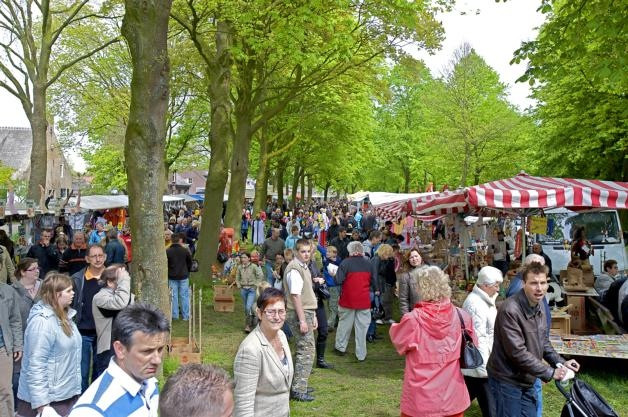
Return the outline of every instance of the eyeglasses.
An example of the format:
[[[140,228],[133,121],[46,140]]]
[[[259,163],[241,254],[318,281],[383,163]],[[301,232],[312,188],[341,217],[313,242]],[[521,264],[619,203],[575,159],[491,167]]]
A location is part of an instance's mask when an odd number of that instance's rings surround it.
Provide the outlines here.
[[[33,267],[25,270],[28,272],[38,271],[41,269],[38,267]]]
[[[264,310],[264,313],[268,318],[276,316],[281,317],[285,317],[286,313],[286,310]]]

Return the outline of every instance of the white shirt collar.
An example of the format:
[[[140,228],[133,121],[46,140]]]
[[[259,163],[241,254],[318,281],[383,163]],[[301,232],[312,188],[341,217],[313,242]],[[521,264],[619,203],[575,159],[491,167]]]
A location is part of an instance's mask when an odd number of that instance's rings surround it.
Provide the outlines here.
[[[115,358],[112,358],[109,365],[107,370],[112,376],[116,382],[130,394],[135,397],[137,396],[142,386],[142,384],[138,382],[132,377],[127,373],[116,363]],[[144,381],[149,388],[155,386],[157,382],[157,379],[153,377],[148,379]],[[150,395],[151,392],[147,393]]]

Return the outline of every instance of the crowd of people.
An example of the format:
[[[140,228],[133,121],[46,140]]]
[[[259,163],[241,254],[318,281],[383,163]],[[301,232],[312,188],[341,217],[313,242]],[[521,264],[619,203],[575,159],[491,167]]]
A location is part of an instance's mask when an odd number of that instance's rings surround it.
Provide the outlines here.
[[[315,394],[308,381],[313,368],[333,369],[325,355],[328,337],[334,333],[333,352],[341,357],[347,355],[352,332],[357,363],[367,361],[368,344],[378,341],[378,326],[386,326],[394,347],[406,360],[400,410],[402,416],[461,416],[476,397],[484,416],[542,416],[541,382],[560,380],[579,370],[579,363],[559,357],[549,342],[550,317],[545,295],[551,270],[547,258],[535,246],[511,282],[507,299],[497,308],[498,291],[509,266],[509,246],[502,238],[494,249],[495,263],[480,270],[475,285],[460,308],[452,304],[450,277],[438,267],[425,264],[418,248],[371,212],[338,201],[320,206],[302,207],[291,214],[275,206],[252,216],[249,207],[242,210],[241,239],[247,241],[251,230],[253,250],[241,250],[229,261],[243,301],[245,336],[234,359],[233,381],[225,371],[210,365],[185,365],[168,380],[160,394],[155,379],[170,331],[169,320],[190,320],[189,284],[200,227],[201,211],[180,209],[165,214],[164,239],[172,306],[171,317],[149,305],[135,302],[126,266],[132,259],[131,236],[128,227],[116,228],[97,213],[75,230],[64,221],[39,231],[37,243],[29,247],[23,239],[15,244],[0,234],[0,373],[13,376],[0,384],[0,416],[118,416],[176,416],[290,416],[290,401],[314,402]],[[460,355],[465,329],[478,347],[484,364],[472,369],[461,369]],[[607,261],[604,274],[596,283],[600,295],[625,288],[617,284],[617,262]],[[442,234],[442,225],[435,225],[434,236]],[[586,242],[578,245],[579,251],[587,250]]]

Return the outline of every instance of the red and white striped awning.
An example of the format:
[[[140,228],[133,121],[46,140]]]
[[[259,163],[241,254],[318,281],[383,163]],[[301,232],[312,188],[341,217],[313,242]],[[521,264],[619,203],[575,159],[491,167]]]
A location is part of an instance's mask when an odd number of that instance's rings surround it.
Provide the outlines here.
[[[628,209],[628,183],[611,181],[540,177],[530,176],[524,172],[512,178],[505,179],[456,190],[418,198],[410,200],[414,213],[426,215],[438,215],[463,212],[475,212],[485,208],[507,212],[512,212],[520,209],[565,207],[574,209],[595,208]]]

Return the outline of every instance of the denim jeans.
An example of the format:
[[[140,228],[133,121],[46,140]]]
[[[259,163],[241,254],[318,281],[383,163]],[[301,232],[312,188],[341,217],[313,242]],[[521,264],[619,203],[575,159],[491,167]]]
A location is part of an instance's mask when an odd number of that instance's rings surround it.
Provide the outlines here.
[[[266,278],[268,282],[271,286],[274,286],[273,268],[273,263],[270,261],[266,260],[265,263],[265,270]]]
[[[172,319],[179,319],[179,300],[181,303],[181,313],[183,320],[189,320],[189,313],[190,309],[189,298],[189,278],[179,280],[169,279],[168,282],[171,293],[172,315]]]
[[[253,310],[253,306],[255,302],[256,288],[254,287],[250,287],[248,288],[241,288],[240,292],[243,302],[245,315],[255,314],[251,311]]]
[[[81,386],[83,392],[89,387],[90,383],[89,375],[90,373],[90,365],[92,370],[92,375],[91,382],[93,382],[98,376],[99,367],[97,363],[97,357],[96,353],[97,349],[97,336],[95,335],[82,335],[81,366],[81,377],[82,381]]]
[[[537,399],[534,386],[527,388],[518,386],[493,378],[489,376],[489,383],[495,402],[497,416],[504,417],[536,417],[537,413]]]
[[[541,379],[537,378],[534,384],[534,387],[537,400],[537,417],[543,417],[543,413],[542,394],[542,384]]]

